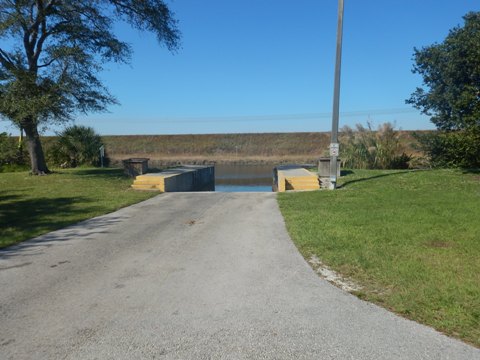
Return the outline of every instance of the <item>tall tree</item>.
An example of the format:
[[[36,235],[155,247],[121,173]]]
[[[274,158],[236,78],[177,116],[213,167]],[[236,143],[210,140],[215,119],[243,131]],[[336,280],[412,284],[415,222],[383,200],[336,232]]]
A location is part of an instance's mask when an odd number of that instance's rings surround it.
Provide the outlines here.
[[[422,136],[421,139],[428,153],[440,164],[459,166],[478,166],[480,162],[480,12],[470,12],[463,17],[465,25],[452,28],[443,42],[422,48],[414,50],[414,65],[413,72],[422,75],[424,88],[418,88],[406,102],[421,110],[425,114],[431,116],[431,120],[439,130],[439,134]]]
[[[0,45],[0,115],[25,131],[25,137],[31,161],[32,174],[49,173],[38,133],[39,126],[70,121],[77,112],[104,111],[108,105],[116,103],[115,99],[97,77],[105,62],[128,62],[131,55],[131,49],[129,45],[117,38],[112,29],[115,20],[125,21],[137,29],[154,33],[158,41],[172,51],[178,48],[180,36],[174,16],[163,0],[0,0],[0,39],[4,40]]]

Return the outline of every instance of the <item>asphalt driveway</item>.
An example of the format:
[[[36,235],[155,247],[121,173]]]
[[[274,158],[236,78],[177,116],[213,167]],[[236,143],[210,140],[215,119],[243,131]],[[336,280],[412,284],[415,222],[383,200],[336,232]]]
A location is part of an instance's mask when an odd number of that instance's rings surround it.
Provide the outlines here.
[[[169,193],[121,210],[23,243],[0,252],[0,359],[351,359],[480,359],[480,350],[449,338],[429,328],[404,319],[346,293],[318,277],[299,254],[288,236],[273,193]]]

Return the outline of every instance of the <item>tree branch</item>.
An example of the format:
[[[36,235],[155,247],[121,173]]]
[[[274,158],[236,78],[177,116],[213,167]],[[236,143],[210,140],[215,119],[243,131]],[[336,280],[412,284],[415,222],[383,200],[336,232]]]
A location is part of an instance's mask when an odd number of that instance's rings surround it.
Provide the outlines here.
[[[35,0],[36,8],[36,15],[35,19],[28,30],[25,34],[28,38],[28,46],[25,47],[30,69],[33,71],[37,71],[38,67],[38,61],[45,41],[50,34],[47,30],[46,17],[46,13],[55,1],[53,0],[45,4],[43,0]],[[34,19],[34,5],[31,6],[31,19]],[[39,33],[41,33],[40,38],[38,38]]]
[[[34,59],[36,63],[37,63],[43,47],[43,45],[45,41],[50,34],[47,30],[46,19],[47,18],[43,17],[40,27],[41,36],[36,45],[34,56]]]
[[[58,60],[59,60],[59,57],[55,57],[51,59],[47,62],[43,64],[39,65],[37,65],[37,68],[41,68],[50,66],[53,63]]]
[[[0,63],[8,70],[12,70],[16,69],[14,62],[12,60],[9,55],[5,51],[0,48]]]

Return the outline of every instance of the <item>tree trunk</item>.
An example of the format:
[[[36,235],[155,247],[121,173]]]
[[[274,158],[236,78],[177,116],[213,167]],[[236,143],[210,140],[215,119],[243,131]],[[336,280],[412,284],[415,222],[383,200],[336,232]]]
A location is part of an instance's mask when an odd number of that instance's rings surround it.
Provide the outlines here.
[[[42,175],[50,173],[50,172],[46,164],[43,150],[37,128],[37,125],[30,119],[25,121],[22,125],[25,132],[25,136],[28,150],[31,162],[31,170],[32,174],[37,175]]]

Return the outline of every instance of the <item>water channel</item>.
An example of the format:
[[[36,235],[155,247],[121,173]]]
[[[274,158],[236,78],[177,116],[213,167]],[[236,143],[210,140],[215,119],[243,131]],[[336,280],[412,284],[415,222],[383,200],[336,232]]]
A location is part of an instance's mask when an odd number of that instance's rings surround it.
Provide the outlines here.
[[[215,191],[220,192],[272,192],[272,180],[274,164],[247,165],[237,164],[215,164]]]

